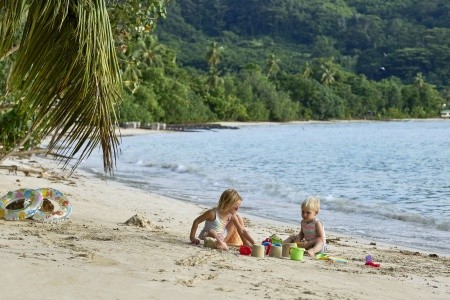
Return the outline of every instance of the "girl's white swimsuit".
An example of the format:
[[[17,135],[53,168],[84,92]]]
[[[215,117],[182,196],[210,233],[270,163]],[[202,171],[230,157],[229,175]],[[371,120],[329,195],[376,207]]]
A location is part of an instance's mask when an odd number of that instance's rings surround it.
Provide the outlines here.
[[[215,231],[220,239],[223,240],[227,235],[227,229],[226,227],[232,217],[229,215],[227,220],[226,221],[222,221],[219,216],[218,211],[219,210],[215,209],[215,219],[214,221],[210,221],[206,220],[205,223],[204,227],[200,233],[199,235],[199,239],[204,240],[204,239],[208,234],[211,230]]]

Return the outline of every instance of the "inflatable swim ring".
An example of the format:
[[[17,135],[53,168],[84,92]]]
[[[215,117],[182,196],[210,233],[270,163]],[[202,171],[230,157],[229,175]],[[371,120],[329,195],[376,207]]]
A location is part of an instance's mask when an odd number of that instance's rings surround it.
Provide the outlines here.
[[[70,203],[67,199],[63,194],[63,193],[57,190],[50,188],[43,188],[35,190],[42,195],[42,197],[58,204],[60,209],[56,209],[55,211],[45,211],[41,208],[37,210],[33,216],[33,220],[45,223],[55,223],[67,219],[70,215],[72,211],[72,207]]]
[[[20,220],[28,218],[34,215],[43,204],[43,199],[42,195],[38,191],[31,189],[18,189],[20,190],[10,191],[0,199],[0,218],[4,218],[6,220]],[[6,207],[10,204],[20,200],[23,200],[23,208],[17,209],[7,209]]]

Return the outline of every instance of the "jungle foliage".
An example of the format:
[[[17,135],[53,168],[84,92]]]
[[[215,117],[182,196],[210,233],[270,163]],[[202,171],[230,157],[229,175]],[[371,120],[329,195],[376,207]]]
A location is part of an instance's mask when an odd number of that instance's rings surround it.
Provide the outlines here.
[[[377,0],[373,1],[351,0],[319,0],[315,1],[289,0],[266,1],[256,0],[241,1],[231,0],[174,0],[169,3],[167,17],[159,23],[150,41],[132,43],[127,54],[135,71],[127,70],[124,77],[129,79],[126,100],[122,110],[122,120],[138,120],[142,122],[204,122],[221,120],[226,121],[283,121],[298,120],[422,118],[437,117],[444,106],[449,104],[450,44],[450,4],[444,0],[419,1],[415,0]],[[141,51],[146,51],[153,58],[152,62],[137,55]]]

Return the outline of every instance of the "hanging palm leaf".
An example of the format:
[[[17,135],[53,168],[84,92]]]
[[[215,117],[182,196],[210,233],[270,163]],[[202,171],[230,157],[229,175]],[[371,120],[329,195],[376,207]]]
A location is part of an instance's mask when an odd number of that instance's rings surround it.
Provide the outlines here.
[[[54,131],[56,135],[49,144],[49,151],[55,150],[64,157],[74,157],[79,154],[73,169],[99,145],[101,145],[105,172],[112,172],[118,153],[119,140],[115,132],[116,118],[115,108],[120,98],[119,94],[121,83],[110,24],[104,0],[71,0],[31,1],[0,1],[0,59],[10,50],[14,41],[10,36],[18,30],[25,12],[27,16],[15,62],[9,83],[11,89],[19,93],[19,111],[25,120],[33,119],[30,132],[41,132],[44,136]],[[65,159],[64,168],[70,160]]]
[[[15,48],[14,43],[17,37],[16,35],[20,27],[27,8],[27,1],[23,0],[19,0],[15,1],[0,1],[0,61],[11,49]]]

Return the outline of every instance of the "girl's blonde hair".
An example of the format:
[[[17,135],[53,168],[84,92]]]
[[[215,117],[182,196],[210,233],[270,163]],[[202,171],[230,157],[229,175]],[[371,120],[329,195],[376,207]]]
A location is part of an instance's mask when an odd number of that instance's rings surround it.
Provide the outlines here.
[[[243,201],[242,197],[240,196],[236,190],[232,189],[226,189],[222,194],[219,200],[219,202],[217,208],[220,211],[224,211],[228,210],[234,206],[234,205],[240,201]]]
[[[306,209],[306,210],[319,212],[320,208],[320,202],[319,198],[315,197],[308,197],[302,204],[301,206],[302,210]]]

